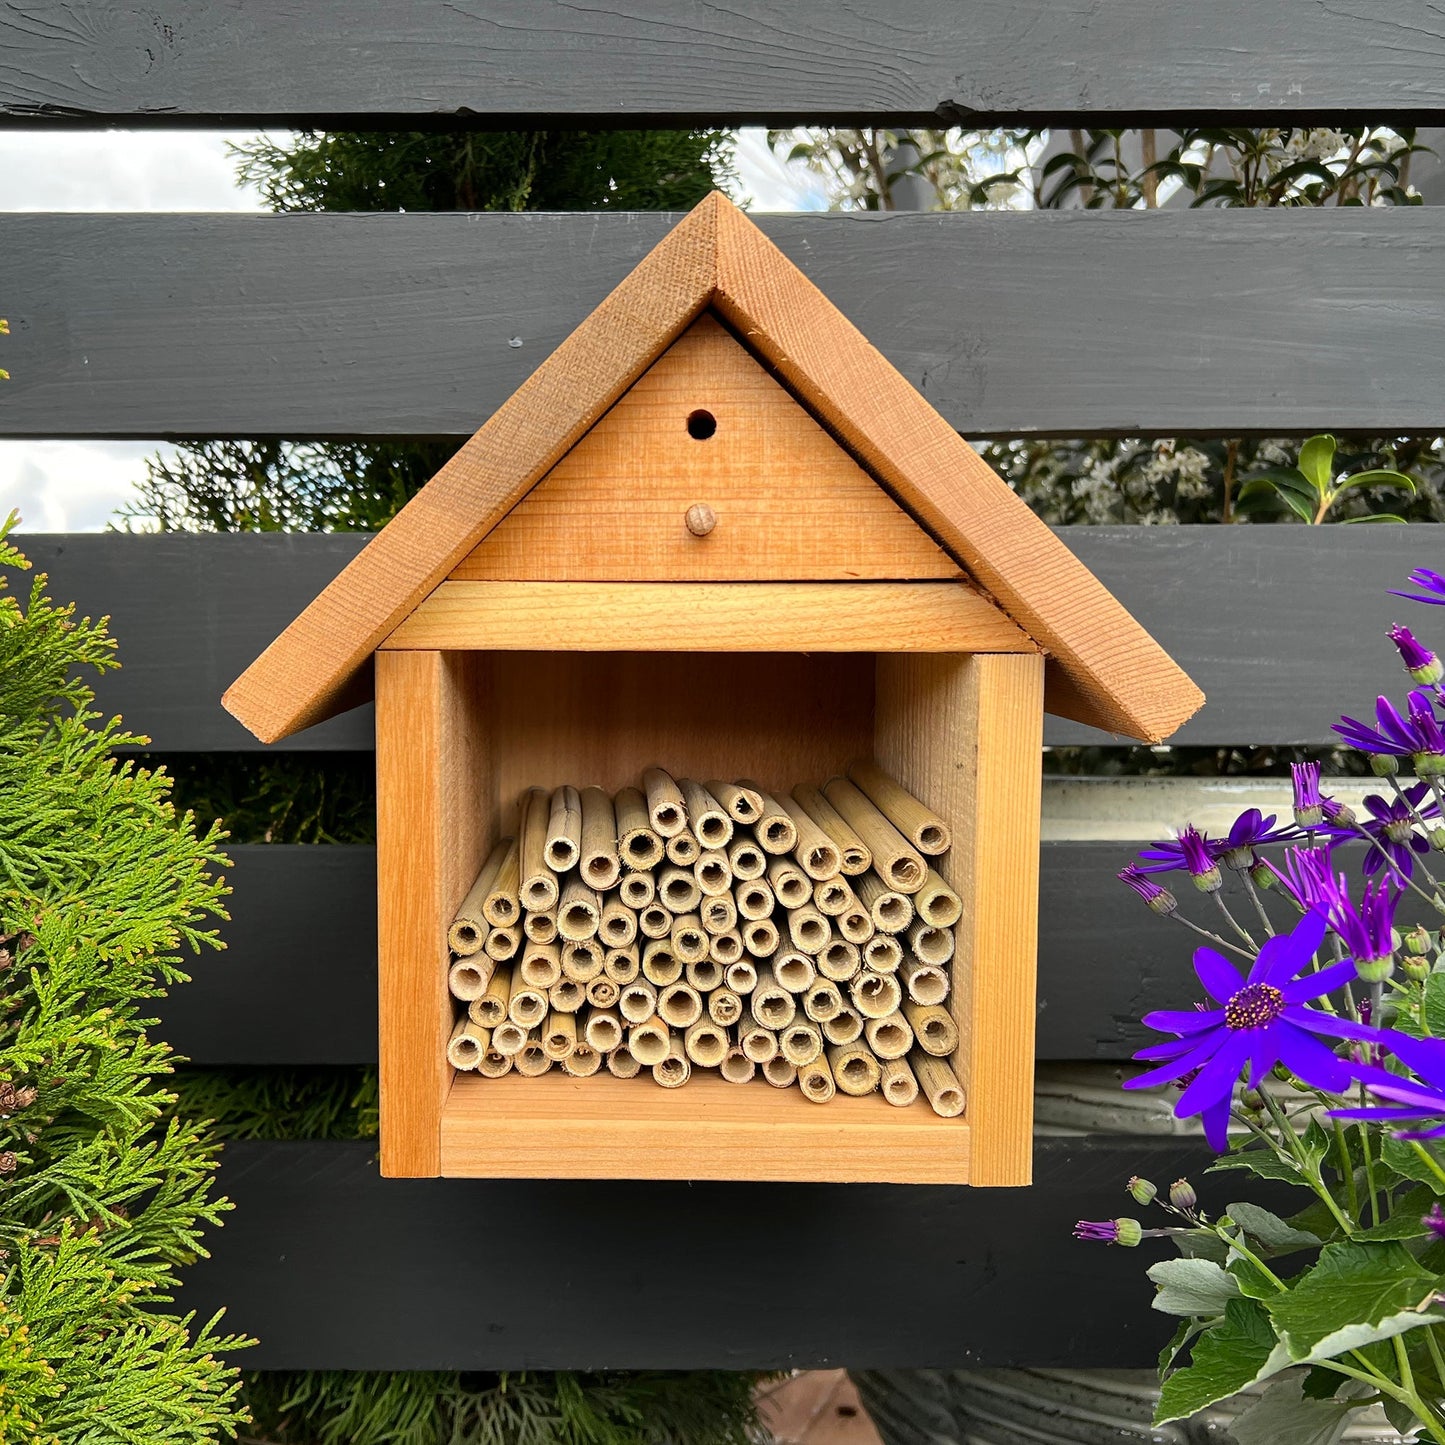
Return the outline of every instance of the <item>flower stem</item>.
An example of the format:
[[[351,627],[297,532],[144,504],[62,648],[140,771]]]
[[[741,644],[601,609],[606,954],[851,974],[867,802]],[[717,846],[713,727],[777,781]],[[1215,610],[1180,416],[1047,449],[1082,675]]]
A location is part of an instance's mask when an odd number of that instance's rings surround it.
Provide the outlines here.
[[[1231,951],[1244,958],[1252,960],[1256,956],[1230,942],[1218,934],[1198,924],[1176,911],[1170,916],[1180,923],[1208,939],[1220,947]]]
[[[1257,946],[1251,936],[1233,916],[1223,898],[1222,890],[1216,889],[1211,895],[1227,922],[1244,941],[1249,949],[1257,951]]]
[[[1417,1140],[1408,1140],[1413,1149],[1419,1157],[1443,1184],[1445,1184],[1445,1170],[1423,1145]],[[1441,1379],[1445,1379],[1444,1374]]]
[[[1347,1140],[1343,1124],[1338,1120],[1332,1120],[1340,1159],[1339,1169],[1346,1188],[1348,1203],[1351,1215],[1357,1219],[1360,1215],[1360,1207],[1357,1187],[1352,1166],[1350,1162]]]
[[[1274,937],[1275,931],[1255,884],[1249,872],[1245,870],[1241,875],[1257,913],[1268,936]]]

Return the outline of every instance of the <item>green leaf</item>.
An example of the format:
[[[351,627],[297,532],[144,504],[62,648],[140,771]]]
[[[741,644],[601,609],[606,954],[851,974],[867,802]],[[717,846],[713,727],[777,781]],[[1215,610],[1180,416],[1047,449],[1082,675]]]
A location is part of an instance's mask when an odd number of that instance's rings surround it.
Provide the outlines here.
[[[1296,493],[1281,488],[1277,488],[1278,495],[1288,509],[1293,512],[1308,524],[1314,523],[1315,509]]]
[[[1185,1318],[1180,1320],[1172,1336],[1159,1353],[1157,1364],[1158,1373],[1161,1379],[1168,1375],[1185,1346],[1206,1327],[1204,1323],[1193,1319]]]
[[[1332,1370],[1322,1366],[1311,1366],[1305,1371],[1302,1381],[1302,1394],[1306,1399],[1325,1400],[1332,1399],[1346,1382],[1346,1378]]]
[[[1247,1148],[1216,1159],[1205,1172],[1216,1172],[1228,1170],[1245,1170],[1261,1178],[1283,1180],[1303,1186],[1304,1182],[1299,1169],[1293,1162],[1281,1159],[1270,1149],[1264,1146]]]
[[[1260,1377],[1267,1366],[1277,1341],[1269,1317],[1259,1304],[1251,1300],[1237,1299],[1229,1301],[1223,1321],[1205,1331],[1194,1344],[1189,1366],[1179,1370],[1162,1383],[1153,1423],[1157,1426],[1189,1416],[1236,1393]]]
[[[1328,1241],[1338,1233],[1338,1222],[1323,1200],[1316,1198],[1308,1205],[1290,1217],[1288,1222],[1296,1229],[1306,1230],[1314,1234],[1323,1242]]]
[[[1248,1258],[1241,1255],[1235,1257],[1227,1267],[1227,1272],[1237,1283],[1241,1293],[1251,1299],[1265,1300],[1272,1298],[1280,1292],[1277,1286],[1261,1268]]]
[[[1366,1241],[1405,1240],[1425,1237],[1432,1232],[1422,1221],[1435,1199],[1429,1187],[1418,1185],[1392,1203],[1389,1217],[1376,1226],[1364,1231],[1355,1237]]]
[[[1433,1294],[1436,1282],[1397,1241],[1371,1243],[1340,1242],[1325,1246],[1316,1265],[1295,1280],[1290,1290],[1265,1304],[1293,1360],[1316,1362],[1442,1318],[1417,1311],[1416,1307]]]
[[[1390,513],[1378,513],[1364,516],[1352,517],[1340,519],[1340,525],[1353,525],[1371,523],[1396,524],[1401,525],[1406,524],[1407,519],[1396,514]]]
[[[1336,1445],[1347,1428],[1352,1412],[1363,1407],[1363,1402],[1314,1398],[1303,1393],[1304,1378],[1299,1372],[1290,1371],[1275,1378],[1253,1404],[1230,1422],[1229,1431],[1239,1445]]]
[[[1170,1236],[1180,1255],[1189,1258],[1201,1258],[1211,1260],[1222,1266],[1227,1263],[1231,1248],[1210,1229],[1180,1230]]]
[[[1190,1316],[1212,1316],[1221,1314],[1230,1300],[1238,1297],[1241,1292],[1237,1281],[1219,1265],[1208,1259],[1181,1258],[1157,1262],[1148,1269],[1147,1275],[1158,1288],[1152,1307],[1161,1312]]]
[[[1227,1211],[1228,1217],[1251,1237],[1272,1253],[1284,1253],[1303,1248],[1319,1246],[1323,1241],[1315,1234],[1295,1227],[1266,1209],[1248,1202],[1228,1204]]]
[[[1410,1141],[1399,1140],[1386,1136],[1381,1140],[1381,1156],[1385,1165],[1404,1178],[1425,1184],[1436,1195],[1445,1194],[1445,1185],[1424,1160],[1420,1158]],[[1439,1155],[1428,1141],[1421,1141],[1422,1146],[1438,1159]]]
[[[1364,485],[1385,485],[1404,490],[1413,495],[1418,491],[1414,479],[1406,474],[1390,469],[1371,469],[1340,479],[1335,485],[1333,489],[1336,494],[1352,487]]]
[[[1298,469],[1322,499],[1329,489],[1332,476],[1333,464],[1337,443],[1335,436],[1328,434],[1319,434],[1309,438],[1301,445],[1298,461]]]

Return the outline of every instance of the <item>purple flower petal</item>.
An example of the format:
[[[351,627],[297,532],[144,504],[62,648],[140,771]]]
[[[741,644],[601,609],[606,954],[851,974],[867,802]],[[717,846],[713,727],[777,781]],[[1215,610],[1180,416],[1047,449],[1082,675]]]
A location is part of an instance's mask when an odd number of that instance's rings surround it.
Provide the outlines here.
[[[1377,1044],[1381,1043],[1381,1031],[1368,1025],[1341,1018],[1295,1004],[1287,1004],[1280,1017],[1297,1027],[1318,1034],[1324,1034],[1340,1038]]]
[[[1445,1039],[1420,1039],[1391,1030],[1382,1030],[1379,1040],[1416,1075],[1438,1088],[1445,1090]],[[1399,1082],[1398,1076],[1390,1075],[1389,1082]]]
[[[1266,1030],[1244,1030],[1230,1033],[1219,1046],[1217,1052],[1204,1064],[1199,1073],[1184,1091],[1175,1108],[1176,1115],[1183,1117],[1198,1113],[1211,1104],[1217,1104],[1220,1098],[1232,1098],[1234,1087],[1252,1048],[1265,1051],[1268,1047],[1263,1036]]]
[[[1206,1062],[1217,1043],[1217,1035],[1211,1035],[1192,1050],[1157,1068],[1123,1082],[1122,1087],[1126,1089],[1146,1088],[1174,1081]]]
[[[1228,1148],[1228,1126],[1231,1109],[1232,1095],[1225,1095],[1219,1100],[1201,1111],[1201,1118],[1206,1138],[1211,1147],[1218,1153],[1225,1153]]]
[[[1273,937],[1264,944],[1250,975],[1250,982],[1265,982],[1278,989],[1308,966],[1323,941],[1327,926],[1323,912],[1312,910],[1302,917],[1290,934]]]
[[[1157,1030],[1184,1035],[1195,1034],[1222,1024],[1225,1017],[1224,1009],[1209,1010],[1166,1010],[1154,1011],[1144,1016],[1142,1022],[1147,1026]]]
[[[1287,1003],[1298,1004],[1332,993],[1357,977],[1355,962],[1349,958],[1314,973],[1306,974],[1295,980],[1284,984],[1281,990]]]
[[[1349,1068],[1327,1048],[1311,1035],[1282,1021],[1277,1030],[1276,1043],[1280,1059],[1295,1075],[1308,1084],[1335,1093],[1340,1093],[1349,1086],[1351,1075]]]
[[[1244,983],[1239,972],[1232,963],[1216,950],[1206,947],[1199,947],[1194,954],[1193,961],[1196,973],[1201,983],[1210,996],[1222,1005],[1227,1003]]]

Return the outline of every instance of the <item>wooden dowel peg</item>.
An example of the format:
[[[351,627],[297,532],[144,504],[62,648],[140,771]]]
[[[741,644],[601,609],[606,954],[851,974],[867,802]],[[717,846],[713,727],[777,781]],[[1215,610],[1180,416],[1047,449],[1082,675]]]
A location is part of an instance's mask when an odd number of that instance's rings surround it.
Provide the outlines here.
[[[675,1088],[683,1086],[689,1081],[691,1074],[691,1065],[683,1047],[675,1038],[671,1043],[665,1058],[652,1064],[652,1074],[655,1082],[664,1088]]]
[[[470,1005],[469,1014],[475,1023],[494,1029],[507,1018],[512,985],[512,968],[509,964],[496,967],[487,986],[485,994]]]
[[[745,785],[717,780],[708,780],[705,785],[708,791],[726,810],[735,823],[746,825],[756,822],[761,815],[763,807],[761,795],[754,789]]]
[[[577,1045],[577,1014],[553,1011],[549,1013],[542,1029],[542,1045],[549,1058],[560,1062],[573,1052]]]
[[[618,1009],[622,1017],[630,1024],[644,1023],[656,1014],[657,992],[655,986],[645,979],[639,979],[622,987],[619,996]]]
[[[938,1057],[950,1057],[959,1045],[959,1031],[956,1022],[946,1008],[936,1005],[920,1005],[908,1000],[901,1006],[919,1046],[928,1054]]]
[[[682,974],[684,965],[674,952],[670,938],[651,941],[644,947],[641,964],[642,972],[645,978],[659,988],[676,981]]]
[[[778,902],[786,908],[798,908],[810,903],[812,894],[811,883],[791,859],[776,858],[768,865],[767,882]]]
[[[519,880],[520,876],[519,847],[516,839],[507,839],[501,864],[482,905],[484,917],[495,929],[520,924]]]
[[[522,979],[528,986],[543,990],[549,989],[562,977],[561,950],[556,943],[544,944],[530,944],[523,950],[519,970]]]
[[[778,1055],[778,1046],[776,1033],[759,1024],[753,1023],[739,1026],[739,1043],[746,1056],[755,1063],[761,1065]]]
[[[762,811],[754,827],[754,833],[757,841],[766,853],[777,856],[792,853],[797,843],[797,830],[792,818],[784,807],[778,801],[762,790],[758,790],[762,803]]]
[[[575,980],[564,977],[551,987],[547,992],[548,1003],[552,1009],[561,1012],[576,1013],[582,1008],[586,1000],[585,986]]]
[[[900,934],[906,929],[914,919],[914,904],[907,894],[887,886],[874,871],[859,876],[855,884],[855,890],[862,905],[869,909],[873,922],[879,931],[889,934]]]
[[[584,1041],[579,1041],[573,1051],[561,1061],[562,1070],[571,1077],[584,1078],[597,1073],[602,1066],[603,1056]]]
[[[921,887],[926,878],[927,866],[922,856],[860,789],[847,779],[833,778],[823,789],[825,797],[856,831],[873,854],[873,869],[890,888],[911,895]]]
[[[484,910],[484,904],[498,875],[512,838],[504,838],[492,849],[468,892],[456,912],[448,933],[448,943],[452,952],[464,956],[474,954],[482,949],[489,926]]]
[[[465,1013],[455,1023],[447,1048],[447,1061],[458,1070],[471,1071],[477,1068],[485,1051],[490,1045],[490,1031],[473,1023]]]
[[[707,1010],[709,1018],[721,1027],[730,1027],[737,1024],[742,1018],[743,1012],[742,1000],[739,995],[727,988],[716,988],[707,997]]]
[[[610,1074],[622,1079],[636,1078],[641,1069],[641,1065],[625,1044],[621,1044],[607,1055],[607,1067]]]
[[[839,1091],[850,1096],[860,1097],[870,1094],[879,1087],[882,1074],[880,1063],[863,1043],[856,1042],[846,1045],[829,1045],[826,1052],[833,1078]]]
[[[582,846],[579,872],[587,883],[600,893],[615,886],[620,876],[621,866],[617,848],[618,830],[611,796],[600,787],[590,786],[580,790],[582,821]]]
[[[701,845],[690,829],[685,829],[667,840],[665,846],[665,856],[675,866],[690,868],[701,854]]]
[[[836,983],[827,979],[816,979],[803,993],[803,1009],[807,1018],[821,1025],[838,1016],[844,1007],[842,995]]]
[[[496,967],[495,961],[484,955],[453,959],[448,970],[448,987],[452,996],[460,1001],[469,1003],[482,997],[486,991]]]
[[[923,888],[914,897],[914,903],[917,914],[923,921],[936,928],[951,928],[958,923],[962,912],[962,904],[960,896],[941,876],[934,868],[929,867]]]
[[[763,1077],[768,1084],[781,1089],[789,1088],[798,1080],[798,1070],[794,1065],[780,1055],[775,1055],[762,1064]]]
[[[861,972],[849,984],[849,993],[853,1006],[867,1019],[880,1018],[898,1012],[902,1001],[902,989],[897,975]]]
[[[860,875],[872,866],[871,851],[848,822],[833,806],[818,788],[808,785],[794,787],[792,796],[816,824],[827,834],[839,851],[842,874],[849,877]]]
[[[600,924],[601,904],[597,893],[577,876],[566,879],[558,906],[557,924],[562,940],[579,941],[595,937]]]
[[[917,1081],[935,1114],[947,1118],[956,1117],[965,1111],[965,1093],[953,1070],[946,1061],[917,1050],[909,1060]]]
[[[728,865],[735,881],[747,881],[762,878],[767,866],[767,856],[750,835],[736,838],[727,850]]]
[[[656,897],[656,882],[651,872],[627,872],[620,881],[618,896],[625,905],[638,912],[652,904]]]
[[[850,1043],[862,1037],[864,1025],[863,1017],[849,1004],[843,1001],[835,1016],[820,1023],[826,1040],[831,1043],[840,1044]]]
[[[546,913],[555,909],[559,894],[556,876],[546,862],[546,845],[550,813],[550,799],[546,791],[538,786],[526,789],[519,802],[520,874],[520,900],[524,909],[534,913]]]
[[[841,853],[827,834],[795,800],[784,798],[779,802],[792,820],[796,831],[797,840],[792,851],[792,856],[808,877],[816,882],[837,876],[841,873]]]
[[[805,1019],[796,1019],[778,1033],[779,1046],[783,1056],[800,1068],[818,1058],[823,1052],[823,1042],[820,1027]]]
[[[917,1082],[906,1059],[881,1061],[881,1090],[886,1101],[895,1107],[906,1108],[916,1101],[919,1091]]]
[[[683,794],[672,776],[660,767],[650,767],[643,773],[643,789],[646,797],[651,824],[654,831],[666,840],[686,829],[688,820]]]
[[[629,1031],[628,1047],[639,1063],[646,1067],[650,1067],[668,1056],[671,1039],[669,1028],[662,1019],[656,1017],[633,1026]]]
[[[577,865],[581,852],[581,812],[580,795],[575,787],[567,785],[554,790],[550,799],[548,827],[544,850],[545,860],[552,871],[559,875],[567,873]]]
[[[616,795],[614,802],[619,852],[626,868],[641,871],[657,867],[664,855],[663,839],[652,827],[646,800],[641,791],[634,787],[623,787]]]
[[[658,995],[657,1013],[669,1026],[681,1030],[686,1029],[701,1018],[703,1010],[702,1000],[697,991],[684,982],[677,982],[662,989]]]
[[[871,800],[899,833],[909,840],[920,853],[934,857],[949,850],[952,842],[951,831],[946,822],[871,761],[860,761],[849,768],[849,777]]]
[[[908,1054],[914,1043],[914,1038],[911,1027],[902,1013],[898,1012],[881,1018],[865,1018],[864,1036],[875,1055],[881,1059],[901,1058]]]
[[[683,794],[691,829],[702,848],[710,850],[724,849],[731,840],[734,832],[734,820],[719,801],[705,786],[691,779],[681,779],[678,784]]]
[[[701,1067],[718,1067],[727,1055],[730,1046],[727,1031],[708,1019],[701,1019],[687,1028],[684,1040],[685,1052],[692,1063]]]
[[[829,1101],[835,1096],[836,1086],[826,1058],[820,1056],[798,1068],[797,1082],[804,1096],[812,1102],[821,1104]]]

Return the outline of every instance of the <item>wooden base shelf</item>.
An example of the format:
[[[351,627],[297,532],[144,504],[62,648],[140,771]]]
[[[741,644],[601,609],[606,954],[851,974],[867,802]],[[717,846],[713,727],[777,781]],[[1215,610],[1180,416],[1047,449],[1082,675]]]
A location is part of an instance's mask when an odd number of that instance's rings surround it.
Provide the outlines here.
[[[956,1184],[968,1182],[970,1128],[962,1119],[939,1119],[922,1100],[903,1110],[889,1105],[878,1095],[812,1104],[795,1089],[779,1090],[758,1081],[738,1086],[711,1075],[697,1075],[680,1090],[661,1089],[649,1077],[621,1080],[605,1075],[576,1080],[556,1070],[539,1078],[456,1076],[441,1118],[440,1173],[444,1176],[874,1182]]]

